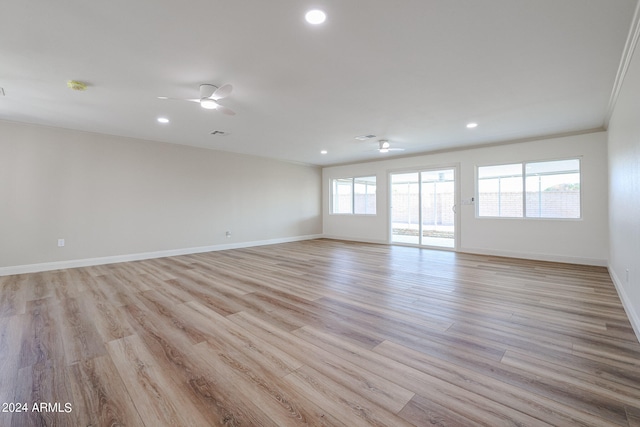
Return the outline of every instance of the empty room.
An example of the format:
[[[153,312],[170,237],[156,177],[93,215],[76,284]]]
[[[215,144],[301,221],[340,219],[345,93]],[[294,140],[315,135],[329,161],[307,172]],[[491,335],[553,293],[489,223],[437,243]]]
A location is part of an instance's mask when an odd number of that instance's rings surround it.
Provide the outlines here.
[[[3,0],[0,30],[0,426],[488,426],[640,426],[640,47],[640,3],[636,0],[383,0],[124,2]]]

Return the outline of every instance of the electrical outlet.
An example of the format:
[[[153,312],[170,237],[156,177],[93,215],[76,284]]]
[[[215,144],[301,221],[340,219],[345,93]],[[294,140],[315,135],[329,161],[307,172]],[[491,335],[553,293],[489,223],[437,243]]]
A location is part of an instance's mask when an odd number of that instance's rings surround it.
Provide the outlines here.
[[[229,231],[227,231],[225,235],[227,237],[225,238],[230,238],[231,236],[231,232]]]
[[[65,245],[65,239],[58,239],[57,244],[58,247],[64,247]]]

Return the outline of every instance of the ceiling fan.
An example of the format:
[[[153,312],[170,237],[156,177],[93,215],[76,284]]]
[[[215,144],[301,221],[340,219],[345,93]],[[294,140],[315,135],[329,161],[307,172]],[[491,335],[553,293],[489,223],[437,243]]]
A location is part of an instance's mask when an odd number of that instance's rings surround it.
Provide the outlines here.
[[[227,115],[235,115],[236,113],[231,109],[220,104],[218,101],[229,96],[233,88],[230,84],[226,84],[219,87],[211,84],[201,84],[199,88],[200,92],[200,97],[195,99],[167,98],[169,97],[158,97],[159,99],[172,100],[180,100],[200,103],[201,108],[210,109],[215,109]]]
[[[376,150],[382,153],[386,153],[392,151],[404,151],[404,149],[402,148],[391,148],[388,140],[387,140],[382,139],[378,141],[379,143],[379,148]]]

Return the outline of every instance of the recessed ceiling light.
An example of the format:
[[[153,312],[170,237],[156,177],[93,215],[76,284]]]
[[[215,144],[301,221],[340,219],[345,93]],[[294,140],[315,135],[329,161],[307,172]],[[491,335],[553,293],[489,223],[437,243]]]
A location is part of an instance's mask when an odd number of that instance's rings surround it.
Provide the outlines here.
[[[324,23],[326,19],[326,15],[323,11],[315,9],[316,10],[311,10],[306,13],[305,18],[307,22],[311,24],[316,25]]]
[[[319,153],[323,154],[323,155],[328,153],[328,151],[327,150],[323,150]]]
[[[465,126],[470,129],[475,128],[479,125],[476,123],[469,123]]]
[[[165,124],[169,123],[169,119],[165,117],[158,117],[157,120],[159,123]]]

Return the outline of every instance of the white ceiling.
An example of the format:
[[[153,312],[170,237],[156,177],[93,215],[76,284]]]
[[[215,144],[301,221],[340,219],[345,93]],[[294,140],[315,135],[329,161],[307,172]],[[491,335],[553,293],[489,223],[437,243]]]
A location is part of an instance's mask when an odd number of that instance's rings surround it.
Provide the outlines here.
[[[33,123],[217,149],[319,165],[344,163],[397,155],[377,153],[377,138],[389,139],[393,146],[407,149],[401,155],[601,128],[607,115],[610,96],[637,1],[633,0],[216,0],[108,0],[3,0],[0,30],[0,84],[6,95],[0,97],[0,119]],[[199,83],[232,84],[235,91],[222,103],[238,112],[231,117],[187,102],[159,100],[158,96],[197,98]],[[304,21],[304,13],[315,7],[327,11],[327,23],[313,27]],[[90,84],[86,92],[74,92],[65,86],[71,78]],[[378,137],[363,143],[353,137],[371,133]],[[169,117],[170,125],[157,124],[158,116]],[[226,136],[211,136],[213,129],[232,133]],[[477,129],[466,129],[466,123],[479,122]]]

